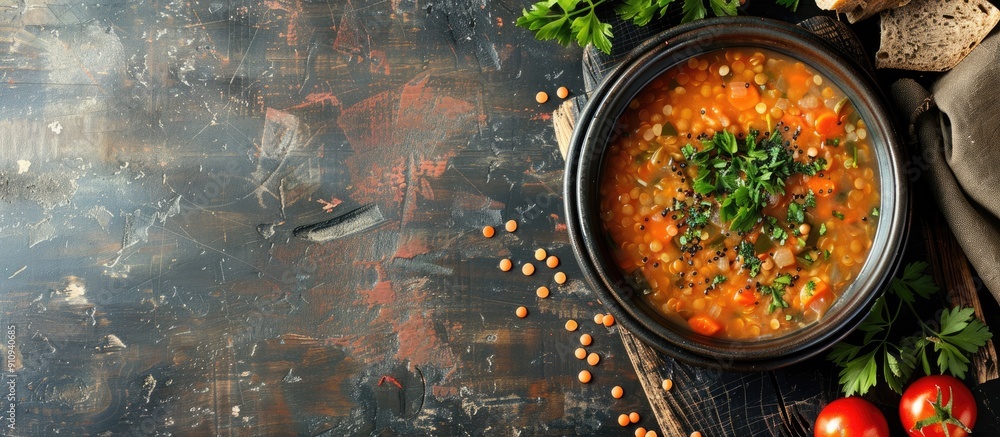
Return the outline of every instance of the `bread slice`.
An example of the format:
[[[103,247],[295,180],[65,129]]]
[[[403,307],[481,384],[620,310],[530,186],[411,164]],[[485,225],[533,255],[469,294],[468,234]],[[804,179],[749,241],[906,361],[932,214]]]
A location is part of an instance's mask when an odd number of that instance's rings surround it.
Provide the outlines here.
[[[912,0],[907,6],[882,12],[881,19],[881,44],[876,56],[876,68],[892,68],[922,71],[945,71],[951,69],[969,54],[990,32],[1000,19],[1000,11],[987,0]]]
[[[816,3],[819,8],[826,10],[833,10],[839,13],[844,13],[850,23],[854,23],[870,17],[877,13],[887,9],[899,7],[907,4],[912,0],[816,0]]]

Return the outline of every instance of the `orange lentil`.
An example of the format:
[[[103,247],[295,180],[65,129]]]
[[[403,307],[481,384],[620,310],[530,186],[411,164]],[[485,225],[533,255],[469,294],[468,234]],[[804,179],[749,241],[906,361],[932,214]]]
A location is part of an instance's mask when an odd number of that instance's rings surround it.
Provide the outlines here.
[[[578,324],[575,320],[571,319],[565,323],[565,329],[570,332],[574,331],[578,328]]]
[[[547,102],[548,100],[548,95],[547,93],[543,91],[539,91],[536,95],[536,102],[541,104]]]
[[[522,267],[522,272],[525,276],[529,276],[533,274],[535,270],[534,266],[530,263],[525,263]]]
[[[599,325],[603,324],[603,320],[604,314],[600,313],[596,313],[594,317],[594,322]]]
[[[578,378],[580,382],[584,383],[588,383],[591,381],[592,377],[591,373],[586,370],[584,370],[579,373]]]
[[[647,431],[646,429],[642,427],[638,427],[635,431],[634,436],[637,437],[645,437]]]
[[[602,324],[607,327],[610,327],[615,324],[615,320],[613,316],[609,314],[603,316],[602,320]]]
[[[666,391],[668,391],[672,389],[673,385],[673,383],[671,379],[664,379],[662,383],[662,388]]]
[[[495,232],[494,228],[492,226],[486,225],[488,226],[484,226],[483,231],[482,229],[483,236],[487,238],[491,238],[494,236]]]
[[[702,437],[702,435],[699,431],[695,431],[690,434],[690,437]]]
[[[544,286],[540,286],[536,291],[536,295],[540,298],[546,298],[549,296],[550,292],[548,288]]]
[[[574,353],[575,357],[578,359],[582,360],[586,358],[587,354],[586,350],[583,348],[577,348]]]
[[[510,259],[504,259],[500,260],[499,267],[500,269],[505,272],[511,270],[512,267],[512,263]]]
[[[650,430],[646,432],[645,437],[657,437],[658,435],[655,430]]]
[[[640,419],[640,415],[636,412],[631,412],[629,415],[629,421],[632,423],[637,423]]]
[[[546,264],[550,269],[552,268],[556,268],[559,264],[559,259],[555,256],[549,256],[546,260]]]
[[[554,281],[558,284],[563,284],[566,282],[567,278],[565,273],[561,272],[557,272],[554,276]]]
[[[515,314],[520,318],[524,318],[528,315],[528,311],[526,307],[522,306],[521,306],[516,309]]]
[[[611,393],[612,397],[616,399],[619,399],[623,396],[624,392],[622,387],[620,386],[616,386],[612,388]]]
[[[592,336],[589,334],[582,334],[580,337],[580,343],[584,346],[588,346],[592,344]]]
[[[563,99],[567,98],[569,94],[569,90],[565,86],[561,86],[556,90],[556,94],[559,98]]]
[[[547,254],[545,250],[546,249],[538,248],[540,249],[536,249],[534,256],[536,260],[541,261],[546,259]]]
[[[596,366],[600,361],[600,356],[596,353],[590,353],[587,357],[587,361],[589,365],[594,366]]]
[[[517,228],[518,224],[515,220],[510,220],[505,223],[505,227],[506,231],[510,232],[514,232]]]
[[[629,425],[629,419],[628,415],[624,414],[621,414],[618,418],[618,422],[620,426],[625,427]]]

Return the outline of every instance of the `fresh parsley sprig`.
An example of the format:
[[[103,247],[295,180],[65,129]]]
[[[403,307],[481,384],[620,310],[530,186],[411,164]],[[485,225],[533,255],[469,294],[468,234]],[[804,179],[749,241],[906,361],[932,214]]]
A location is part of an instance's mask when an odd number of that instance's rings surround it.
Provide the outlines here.
[[[575,40],[582,47],[591,44],[605,53],[610,54],[612,33],[611,25],[600,20],[594,11],[607,0],[544,0],[533,4],[530,10],[524,10],[516,22],[517,26],[535,31],[537,40],[555,40],[564,46]],[[655,18],[661,19],[667,16],[668,10],[675,0],[624,0],[615,9],[615,13],[625,21],[631,21],[638,26],[645,26]],[[737,16],[740,0],[707,0],[709,7],[705,7],[705,0],[681,0],[682,23],[698,20],[706,17],[710,8],[715,16]],[[775,0],[777,4],[785,6],[793,11],[797,8],[798,0]]]
[[[974,317],[973,308],[958,307],[943,310],[936,323],[929,323],[922,320],[914,305],[918,298],[928,300],[938,291],[938,287],[926,273],[927,263],[917,262],[906,266],[901,277],[893,279],[885,295],[877,299],[869,315],[858,329],[865,334],[860,345],[842,342],[833,347],[827,358],[840,367],[840,384],[845,395],[864,394],[882,378],[894,392],[900,393],[919,365],[925,374],[949,373],[961,380],[968,370],[969,355],[974,353],[993,336],[984,322]],[[917,321],[919,334],[900,337],[899,332],[913,327],[909,325],[902,326],[901,314],[905,308]],[[932,365],[932,360],[936,365],[936,371]]]

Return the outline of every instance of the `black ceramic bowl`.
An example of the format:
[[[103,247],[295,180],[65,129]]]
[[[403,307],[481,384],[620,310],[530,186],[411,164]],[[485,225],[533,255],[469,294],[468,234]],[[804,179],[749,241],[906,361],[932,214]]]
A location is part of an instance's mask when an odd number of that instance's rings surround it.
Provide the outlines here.
[[[674,27],[643,45],[605,79],[579,116],[569,153],[565,177],[565,198],[571,242],[585,275],[610,313],[630,332],[670,356],[695,365],[718,369],[747,371],[768,370],[800,361],[820,353],[855,329],[868,313],[872,303],[895,272],[905,241],[909,220],[909,195],[903,172],[901,153],[888,112],[870,77],[825,41],[805,29],[785,23],[757,18],[720,18]],[[870,253],[857,280],[848,287],[819,321],[781,337],[748,342],[703,337],[669,322],[646,304],[630,286],[611,258],[611,250],[599,217],[598,187],[604,155],[620,116],[634,97],[660,73],[692,57],[718,48],[753,47],[766,49],[800,60],[839,86],[851,100],[868,127],[876,157],[881,189],[880,218]]]

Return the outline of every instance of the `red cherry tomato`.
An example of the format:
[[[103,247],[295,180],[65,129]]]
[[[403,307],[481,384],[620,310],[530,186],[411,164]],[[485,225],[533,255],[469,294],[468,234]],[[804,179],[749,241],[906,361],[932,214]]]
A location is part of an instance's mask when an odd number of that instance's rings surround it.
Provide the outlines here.
[[[814,425],[814,437],[886,437],[890,435],[887,421],[879,409],[869,402],[859,397],[849,397],[835,400],[826,406],[819,414]]]
[[[959,379],[945,375],[924,376],[912,383],[906,390],[901,398],[899,412],[902,425],[910,436],[929,437],[940,436],[963,437],[968,435],[975,424],[977,417],[977,404],[971,392]]]

